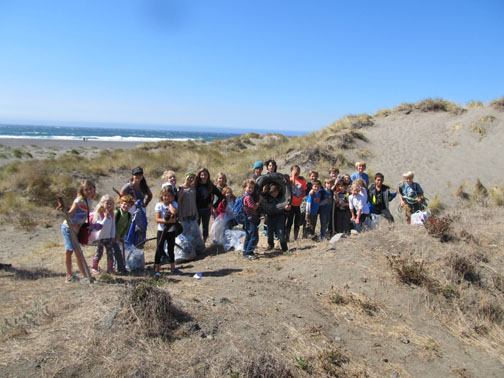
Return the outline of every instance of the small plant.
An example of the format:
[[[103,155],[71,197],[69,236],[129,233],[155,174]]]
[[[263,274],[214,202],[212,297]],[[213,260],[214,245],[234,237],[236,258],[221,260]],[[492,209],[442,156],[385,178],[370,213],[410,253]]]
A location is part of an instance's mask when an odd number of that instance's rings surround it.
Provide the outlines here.
[[[465,280],[474,284],[479,284],[481,280],[480,274],[478,273],[474,264],[466,257],[458,255],[454,255],[450,260],[450,263],[453,270],[455,272],[461,277]]]
[[[328,375],[332,377],[336,377],[345,376],[345,372],[343,371],[342,366],[349,363],[349,358],[343,354],[341,348],[334,348],[327,351],[325,351],[319,354],[318,359],[320,360],[322,368]]]
[[[450,300],[454,298],[459,296],[458,292],[456,290],[452,285],[448,284],[441,289],[441,293],[446,299]]]
[[[495,109],[500,111],[504,111],[504,97],[501,97],[501,98],[494,100],[489,103],[489,105]]]
[[[76,155],[80,155],[79,151],[75,150],[77,149],[72,149],[71,151],[70,149],[70,154]]]
[[[302,357],[298,357],[296,358],[297,366],[298,368],[308,373],[311,373],[313,369],[313,368],[310,363],[304,360],[303,359]]]
[[[435,216],[442,212],[445,208],[445,206],[441,201],[438,195],[435,195],[434,199],[433,200],[429,202],[429,204],[427,208],[431,211],[431,214]]]
[[[425,224],[425,228],[427,229],[428,234],[434,237],[439,238],[443,241],[449,241],[455,238],[451,233],[451,227],[453,222],[453,218],[448,215],[443,217],[436,217],[435,215],[431,215]]]
[[[343,296],[337,293],[335,293],[331,296],[330,300],[332,303],[340,305],[340,304],[344,304],[343,305],[348,303],[348,300]]]
[[[495,206],[504,206],[504,187],[494,187],[490,190],[489,194],[492,201]]]
[[[21,159],[23,156],[23,152],[21,150],[17,149],[15,149],[14,151],[13,149],[13,154],[15,158]]]
[[[478,316],[488,319],[492,323],[499,325],[503,324],[504,318],[504,312],[503,308],[499,305],[495,303],[485,303],[480,306],[478,310]]]
[[[34,230],[38,224],[32,214],[31,217],[29,214],[21,213],[21,214],[18,221],[20,226],[23,231],[30,232]]]
[[[453,194],[455,196],[463,200],[469,200],[470,198],[469,194],[464,190],[465,188],[465,183],[462,183],[458,188]]]
[[[470,127],[471,131],[477,133],[482,137],[484,137],[487,133],[487,132],[486,128],[477,124],[472,124]]]
[[[496,117],[489,115],[486,116],[481,118],[480,118],[479,122],[482,123],[491,123],[495,121],[496,119]]]

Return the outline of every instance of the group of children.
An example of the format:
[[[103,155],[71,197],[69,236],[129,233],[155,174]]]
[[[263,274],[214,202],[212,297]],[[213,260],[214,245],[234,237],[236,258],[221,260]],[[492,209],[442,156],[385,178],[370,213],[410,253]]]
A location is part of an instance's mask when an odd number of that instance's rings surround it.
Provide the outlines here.
[[[254,177],[242,182],[243,194],[241,199],[246,217],[243,224],[246,234],[243,249],[243,256],[248,259],[256,259],[255,250],[259,239],[258,228],[261,215],[265,215],[268,239],[268,250],[274,249],[274,238],[278,238],[282,250],[287,251],[292,227],[294,240],[298,238],[300,229],[303,225],[303,237],[319,240],[327,238],[336,233],[349,233],[352,228],[359,232],[370,213],[381,214],[390,222],[394,220],[389,209],[389,203],[399,191],[401,204],[406,211],[406,219],[408,224],[412,213],[422,208],[424,200],[423,191],[419,184],[413,181],[413,172],[404,173],[404,180],[395,193],[383,184],[384,176],[380,172],[375,175],[375,181],[370,187],[365,162],[356,162],[356,172],[351,175],[340,175],[338,168],[330,168],[329,175],[322,184],[317,171],[310,171],[308,183],[300,174],[300,166],[292,165],[288,183],[292,197],[288,204],[282,205],[280,194],[283,189],[278,183],[269,184],[258,190],[257,179],[262,175],[263,163],[259,161],[254,164]],[[209,234],[210,217],[214,217],[213,228],[220,223],[220,233],[237,225],[234,212],[237,199],[228,185],[225,173],[218,173],[215,184],[210,181],[210,173],[205,167],[197,172],[187,171],[184,184],[177,187],[174,171],[165,172],[159,200],[154,209],[157,226],[157,245],[153,271],[158,275],[166,243],[172,274],[180,273],[175,267],[174,250],[175,238],[181,231],[196,230],[197,236],[190,239],[197,251],[205,248],[205,242]],[[144,206],[152,197],[141,168],[137,167],[132,172],[131,182],[122,189],[115,208],[114,200],[108,195],[102,196],[96,208],[92,211],[92,202],[96,195],[96,186],[90,181],[83,181],[68,212],[71,225],[64,221],[61,227],[65,243],[66,257],[66,283],[78,280],[72,273],[72,254],[75,249],[70,235],[69,226],[77,233],[84,224],[90,224],[90,242],[96,244],[96,253],[92,260],[90,272],[94,274],[99,274],[99,263],[105,248],[107,259],[107,273],[126,273],[124,253],[124,239],[130,227],[131,217],[130,209],[139,198]],[[269,174],[276,173],[277,165],[273,159],[265,163]],[[80,272],[85,275],[83,262],[77,254],[77,262]],[[320,231],[316,234],[317,218],[320,218]],[[214,232],[214,242],[219,240]],[[201,223],[203,234],[198,230]]]

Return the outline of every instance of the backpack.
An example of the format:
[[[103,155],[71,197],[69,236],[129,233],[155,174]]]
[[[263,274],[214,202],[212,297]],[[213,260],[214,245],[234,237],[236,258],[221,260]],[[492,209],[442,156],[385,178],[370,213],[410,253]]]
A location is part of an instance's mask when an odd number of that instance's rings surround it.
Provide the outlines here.
[[[245,225],[246,219],[247,218],[243,204],[243,201],[245,197],[250,194],[245,194],[238,198],[237,198],[235,202],[233,207],[233,211],[234,217],[237,223],[240,224]]]

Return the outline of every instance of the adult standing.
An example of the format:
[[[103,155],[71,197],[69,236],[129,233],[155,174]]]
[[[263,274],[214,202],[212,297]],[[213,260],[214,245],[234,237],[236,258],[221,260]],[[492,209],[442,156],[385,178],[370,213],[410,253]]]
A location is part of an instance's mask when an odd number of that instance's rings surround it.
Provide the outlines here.
[[[287,206],[287,211],[288,211],[285,231],[287,241],[289,240],[291,228],[294,224],[294,240],[296,240],[298,236],[300,227],[302,220],[300,208],[301,203],[306,193],[307,185],[306,180],[300,176],[300,167],[297,165],[293,165],[291,168],[291,175],[289,179],[291,184],[292,192],[292,197],[291,204]]]
[[[135,201],[140,200],[144,208],[148,206],[148,205],[152,199],[152,193],[147,184],[142,167],[137,167],[132,170],[132,173],[130,181],[122,187],[120,192],[120,196],[127,195],[132,196]],[[130,212],[134,212],[134,205],[130,210]]]
[[[198,214],[198,224],[202,223],[203,229],[203,238],[206,243],[209,232],[209,224],[211,216],[214,212],[213,201],[213,197],[217,196],[218,200],[216,201],[215,206],[218,206],[223,197],[222,194],[211,181],[209,172],[207,168],[201,168],[196,177],[195,185],[196,191],[196,202]]]

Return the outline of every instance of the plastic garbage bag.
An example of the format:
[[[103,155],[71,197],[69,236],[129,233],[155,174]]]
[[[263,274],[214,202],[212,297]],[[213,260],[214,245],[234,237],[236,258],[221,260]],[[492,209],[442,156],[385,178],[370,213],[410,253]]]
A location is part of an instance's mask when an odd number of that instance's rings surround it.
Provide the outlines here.
[[[194,247],[191,242],[186,239],[182,233],[175,239],[175,246],[174,251],[175,263],[181,263],[191,261],[195,259],[196,255],[196,251]]]
[[[183,230],[182,234],[186,241],[190,243],[195,250],[196,254],[202,254],[205,250],[205,246],[203,238],[200,229],[196,220],[186,220],[181,222],[182,226],[183,226]]]
[[[245,231],[243,229],[236,228],[229,230],[224,231],[224,241],[223,246],[226,252],[233,248],[237,251],[243,251],[244,240],[246,235]]]
[[[126,271],[130,272],[138,270],[143,270],[145,266],[145,259],[144,252],[140,249],[136,248],[133,244],[126,244],[125,252],[126,260]]]
[[[225,244],[225,232],[231,229],[234,224],[233,219],[234,221],[234,214],[223,213],[216,218],[213,222],[209,233],[210,239],[214,244],[222,246]]]
[[[426,211],[418,211],[411,215],[411,224],[414,225],[423,225],[427,222],[429,215],[430,214]]]

